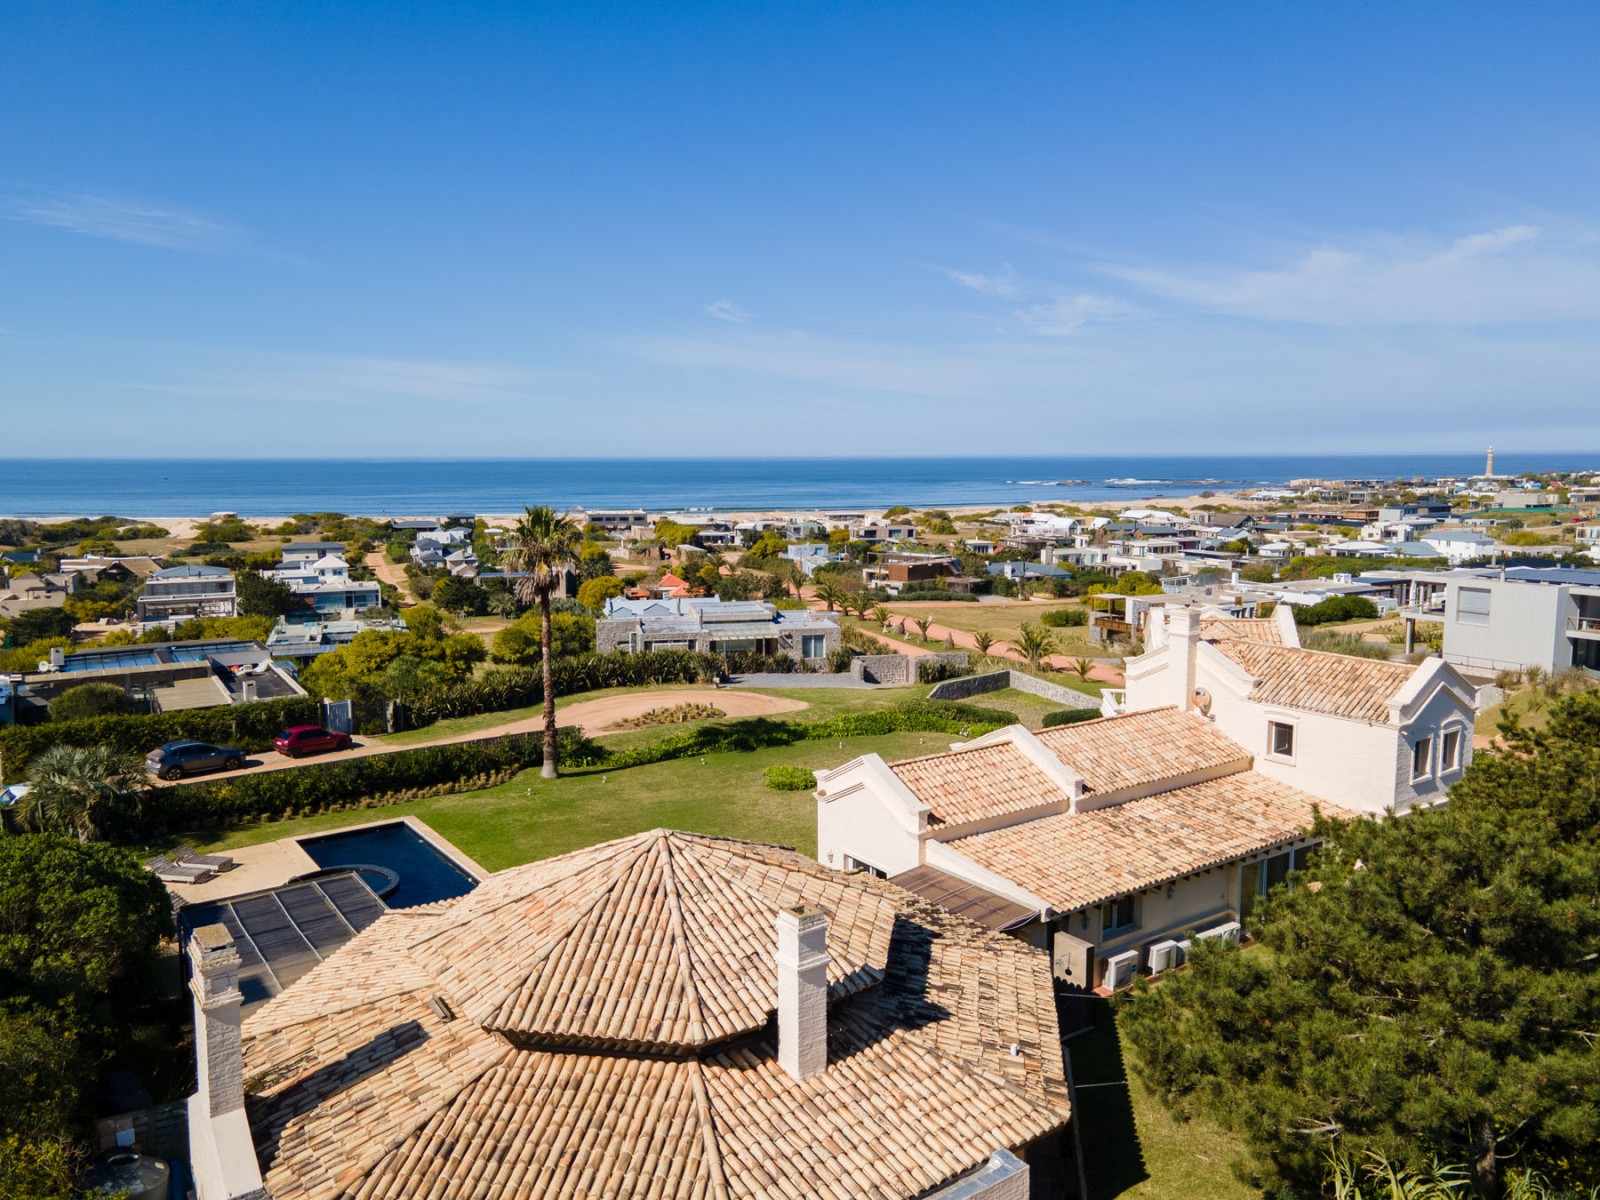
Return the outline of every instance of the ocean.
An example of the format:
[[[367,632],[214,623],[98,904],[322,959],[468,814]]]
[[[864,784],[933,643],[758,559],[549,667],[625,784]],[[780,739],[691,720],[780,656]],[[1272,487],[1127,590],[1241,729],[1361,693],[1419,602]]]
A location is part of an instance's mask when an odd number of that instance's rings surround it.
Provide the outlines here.
[[[1034,501],[1101,503],[1275,484],[1306,477],[1353,479],[1468,475],[1483,471],[1484,456],[1477,454],[1294,456],[897,458],[306,460],[173,460],[19,459],[0,462],[0,514],[33,518],[112,514],[120,516],[195,516],[228,509],[247,517],[279,517],[298,512],[334,511],[367,515],[438,515],[451,512],[509,513],[528,505],[678,509],[844,510],[905,506],[1009,505]],[[1497,454],[1498,472],[1600,469],[1600,452]]]

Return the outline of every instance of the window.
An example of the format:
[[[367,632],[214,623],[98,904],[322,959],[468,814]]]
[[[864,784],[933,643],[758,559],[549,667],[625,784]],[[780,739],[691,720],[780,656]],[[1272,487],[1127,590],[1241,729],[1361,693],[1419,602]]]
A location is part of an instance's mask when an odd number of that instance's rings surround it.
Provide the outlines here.
[[[1491,610],[1491,590],[1484,588],[1464,588],[1459,588],[1456,617],[1457,622],[1465,624],[1485,625],[1489,623]]]
[[[806,659],[818,659],[824,657],[826,653],[825,647],[826,643],[825,635],[803,635],[801,640],[802,644],[802,657]]]
[[[1136,923],[1135,898],[1130,895],[1108,903],[1102,906],[1102,936],[1134,927]]]
[[[887,871],[864,862],[846,854],[845,859],[845,866],[847,870],[861,870],[876,878],[883,879],[889,879]]]
[[[1432,741],[1431,737],[1421,737],[1413,744],[1412,753],[1412,776],[1414,780],[1430,774]]]
[[[1269,755],[1276,758],[1292,759],[1295,751],[1295,728],[1293,724],[1273,721],[1269,723]]]
[[[1441,773],[1457,769],[1460,765],[1460,754],[1461,732],[1457,730],[1450,730],[1443,733],[1441,741],[1440,766]]]

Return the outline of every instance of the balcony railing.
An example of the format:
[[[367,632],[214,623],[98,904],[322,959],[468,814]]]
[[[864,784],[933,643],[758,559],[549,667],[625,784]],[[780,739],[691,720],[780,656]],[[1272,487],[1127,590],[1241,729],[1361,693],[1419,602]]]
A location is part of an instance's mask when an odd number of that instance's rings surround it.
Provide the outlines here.
[[[1582,616],[1577,616],[1569,619],[1568,628],[1569,632],[1576,632],[1600,634],[1600,617]]]

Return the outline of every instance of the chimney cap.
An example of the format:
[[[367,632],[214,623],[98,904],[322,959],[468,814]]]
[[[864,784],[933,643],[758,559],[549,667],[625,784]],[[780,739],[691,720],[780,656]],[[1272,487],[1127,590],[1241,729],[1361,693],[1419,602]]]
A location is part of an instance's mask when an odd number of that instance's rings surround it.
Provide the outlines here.
[[[237,966],[240,960],[234,938],[221,922],[195,928],[191,935],[190,942],[191,958],[197,970],[205,975]]]
[[[828,919],[827,911],[813,904],[801,903],[783,906],[779,910],[781,915],[792,919],[802,926],[808,926]]]

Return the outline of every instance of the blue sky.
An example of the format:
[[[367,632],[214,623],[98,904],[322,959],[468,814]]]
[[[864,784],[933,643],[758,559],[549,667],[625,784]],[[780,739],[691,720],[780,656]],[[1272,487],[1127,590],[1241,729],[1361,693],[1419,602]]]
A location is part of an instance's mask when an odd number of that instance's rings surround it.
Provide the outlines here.
[[[13,0],[0,9],[0,454],[219,456],[1266,452],[1600,448],[1600,6],[1587,3],[841,4],[70,4]]]

